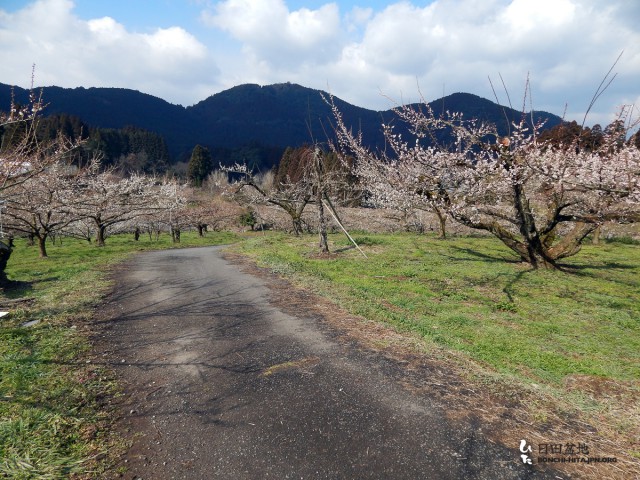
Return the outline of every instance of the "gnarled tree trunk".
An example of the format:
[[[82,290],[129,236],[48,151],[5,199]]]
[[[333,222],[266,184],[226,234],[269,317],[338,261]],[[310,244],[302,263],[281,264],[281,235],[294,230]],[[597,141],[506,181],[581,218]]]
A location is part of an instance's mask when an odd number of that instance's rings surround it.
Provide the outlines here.
[[[8,244],[0,240],[0,285],[5,285],[8,283],[8,279],[6,275],[6,268],[7,264],[12,252],[13,246],[13,241],[10,237]]]

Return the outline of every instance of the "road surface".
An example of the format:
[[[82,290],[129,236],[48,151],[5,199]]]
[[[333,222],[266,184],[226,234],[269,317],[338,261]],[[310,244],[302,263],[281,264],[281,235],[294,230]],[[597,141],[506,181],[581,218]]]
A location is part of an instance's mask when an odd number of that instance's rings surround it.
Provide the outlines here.
[[[517,445],[501,446],[484,437],[482,422],[474,416],[451,420],[440,402],[402,387],[392,372],[402,367],[375,353],[346,340],[319,317],[303,309],[294,317],[271,303],[267,281],[241,271],[222,257],[219,247],[163,251],[139,254],[119,272],[116,288],[104,306],[97,349],[105,362],[114,367],[125,391],[120,427],[134,444],[119,466],[127,468],[123,478],[151,480],[184,479],[494,479],[565,478],[522,464]]]

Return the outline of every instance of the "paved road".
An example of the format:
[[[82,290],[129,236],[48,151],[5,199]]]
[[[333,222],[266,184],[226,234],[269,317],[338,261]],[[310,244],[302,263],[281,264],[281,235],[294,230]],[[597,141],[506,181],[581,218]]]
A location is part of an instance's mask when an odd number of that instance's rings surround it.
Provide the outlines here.
[[[442,407],[399,386],[376,355],[342,342],[330,328],[302,312],[295,318],[270,305],[265,281],[241,272],[222,258],[218,247],[145,253],[137,256],[120,275],[117,288],[107,303],[99,349],[108,363],[116,366],[127,395],[122,428],[130,429],[135,444],[121,465],[128,467],[124,478],[164,479],[507,479],[552,478],[520,463],[518,449],[498,446],[483,437],[480,421],[465,419],[455,423],[444,415]]]

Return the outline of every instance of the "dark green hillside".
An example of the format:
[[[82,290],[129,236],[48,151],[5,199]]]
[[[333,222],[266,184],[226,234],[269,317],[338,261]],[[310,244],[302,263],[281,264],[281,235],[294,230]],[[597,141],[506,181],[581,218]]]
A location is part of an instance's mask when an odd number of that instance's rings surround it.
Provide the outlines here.
[[[465,118],[470,119],[475,118],[495,124],[502,135],[506,135],[512,122],[519,122],[522,117],[522,112],[508,107],[503,107],[493,102],[478,96],[466,93],[455,93],[429,103],[435,115],[439,115],[447,111],[452,112],[463,112]],[[533,116],[535,123],[545,119],[545,129],[552,128],[562,122],[562,119],[556,115],[542,111],[534,111]],[[527,121],[531,120],[531,113],[527,112]],[[507,117],[510,121],[507,125]]]
[[[332,130],[332,114],[330,108],[321,97],[321,91],[290,83],[265,86],[249,84],[238,86],[212,96],[186,110],[197,119],[199,137],[206,138],[213,146],[232,147],[250,142],[283,147],[290,146],[298,146],[316,141],[326,141]],[[367,141],[375,145],[382,145],[381,118],[389,115],[354,106],[336,98],[336,103],[342,112],[347,122],[366,133]]]
[[[171,120],[178,121],[184,120],[185,107],[171,104],[159,98],[133,90],[118,88],[63,88],[52,86],[43,88],[43,96],[47,106],[46,114],[65,113],[79,117],[91,125],[106,128],[120,128],[126,125],[133,125],[151,130],[165,127]],[[11,87],[0,83],[0,101],[7,106],[10,100]],[[24,103],[28,102],[28,90],[14,87],[16,102]]]
[[[190,150],[194,144],[194,139],[189,136],[193,131],[184,107],[171,104],[159,98],[133,90],[118,88],[66,88],[54,87],[43,87],[43,96],[47,106],[44,113],[48,116],[63,113],[77,117],[93,128],[118,129],[133,126],[160,134],[165,140],[172,156],[176,156],[183,151]],[[11,100],[11,87],[0,83],[0,109],[7,110]],[[28,90],[14,88],[16,101],[23,104],[28,102]]]
[[[287,147],[297,147],[317,141],[322,142],[331,136],[333,118],[331,110],[322,98],[320,91],[289,83],[263,86],[249,84],[238,86],[216,94],[190,107],[171,104],[159,98],[132,90],[116,88],[76,88],[44,87],[43,96],[48,105],[45,115],[65,114],[77,117],[92,128],[109,129],[122,129],[129,127],[151,131],[163,138],[170,157],[169,163],[188,160],[195,145],[207,146],[214,154],[214,163],[246,160],[261,169],[269,168],[273,163],[274,152],[282,152]],[[467,93],[457,93],[429,103],[437,116],[445,110],[462,112],[465,118],[475,118],[497,125],[503,134],[507,133],[505,112],[510,121],[518,121],[522,114],[518,110],[506,109],[488,100]],[[373,149],[385,148],[380,124],[392,122],[394,114],[390,110],[379,112],[354,106],[335,97],[335,102],[342,113],[345,123],[356,131],[361,131],[366,144]],[[0,109],[7,110],[11,100],[11,86],[0,84]],[[536,116],[548,118],[547,129],[562,122],[558,116],[537,111]],[[23,103],[28,102],[28,90],[15,88],[16,101]],[[154,170],[146,164],[145,170]],[[397,132],[403,133],[400,125]]]

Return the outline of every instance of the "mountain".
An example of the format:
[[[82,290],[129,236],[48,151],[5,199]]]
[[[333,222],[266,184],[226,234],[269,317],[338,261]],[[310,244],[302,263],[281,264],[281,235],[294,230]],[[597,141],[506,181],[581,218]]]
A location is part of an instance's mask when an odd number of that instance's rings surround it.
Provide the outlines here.
[[[316,141],[324,141],[331,135],[333,119],[331,110],[321,97],[321,91],[289,83],[264,86],[249,84],[241,85],[216,94],[190,107],[174,105],[159,98],[133,90],[117,88],[77,88],[43,87],[43,98],[48,105],[45,111],[46,115],[63,113],[79,117],[91,127],[108,128],[139,127],[159,134],[164,138],[174,161],[187,159],[196,143],[215,149],[239,149],[248,145],[280,148],[293,147]],[[466,118],[476,118],[496,124],[504,135],[507,127],[505,115],[512,121],[521,118],[520,112],[500,106],[488,100],[467,93],[456,93],[430,103],[436,115],[445,110],[462,112]],[[384,142],[380,124],[391,121],[394,113],[390,110],[378,112],[355,106],[334,97],[335,103],[342,113],[345,123],[362,132],[366,143],[373,148],[383,148]],[[0,83],[0,109],[8,109],[11,101],[12,87]],[[559,117],[543,112],[536,112],[536,117],[547,118],[549,128],[561,122]],[[23,104],[28,102],[28,90],[13,88],[16,101]]]
[[[42,88],[42,95],[46,104],[45,115],[66,114],[79,117],[89,126],[99,128],[119,129],[130,126],[142,128],[162,135],[170,148],[171,155],[177,155],[181,151],[193,148],[193,139],[189,137],[190,131],[190,122],[184,107],[171,104],[159,98],[133,90],[118,88],[62,88],[53,86]],[[6,110],[10,104],[12,89],[17,103],[27,104],[30,91],[0,83],[0,109]]]
[[[270,145],[295,146],[316,141],[325,141],[332,134],[332,111],[320,94],[328,95],[324,92],[288,83],[263,86],[249,84],[238,86],[212,96],[186,110],[197,119],[199,127],[199,136],[210,139],[213,144],[225,146],[237,145],[247,141]],[[383,140],[380,132],[381,113],[354,106],[336,98],[336,104],[344,116],[347,123],[356,126],[366,132],[370,143],[377,144]]]
[[[510,128],[512,122],[519,122],[523,115],[521,111],[510,108],[506,108],[486,99],[472,94],[464,93],[455,93],[429,103],[435,115],[441,114],[447,111],[452,112],[460,112],[464,114],[464,118],[469,119],[477,119],[487,121],[495,125],[501,135],[506,135]],[[525,112],[529,121],[533,115],[535,123],[545,120],[545,130],[562,123],[562,119],[556,115],[542,111]]]

